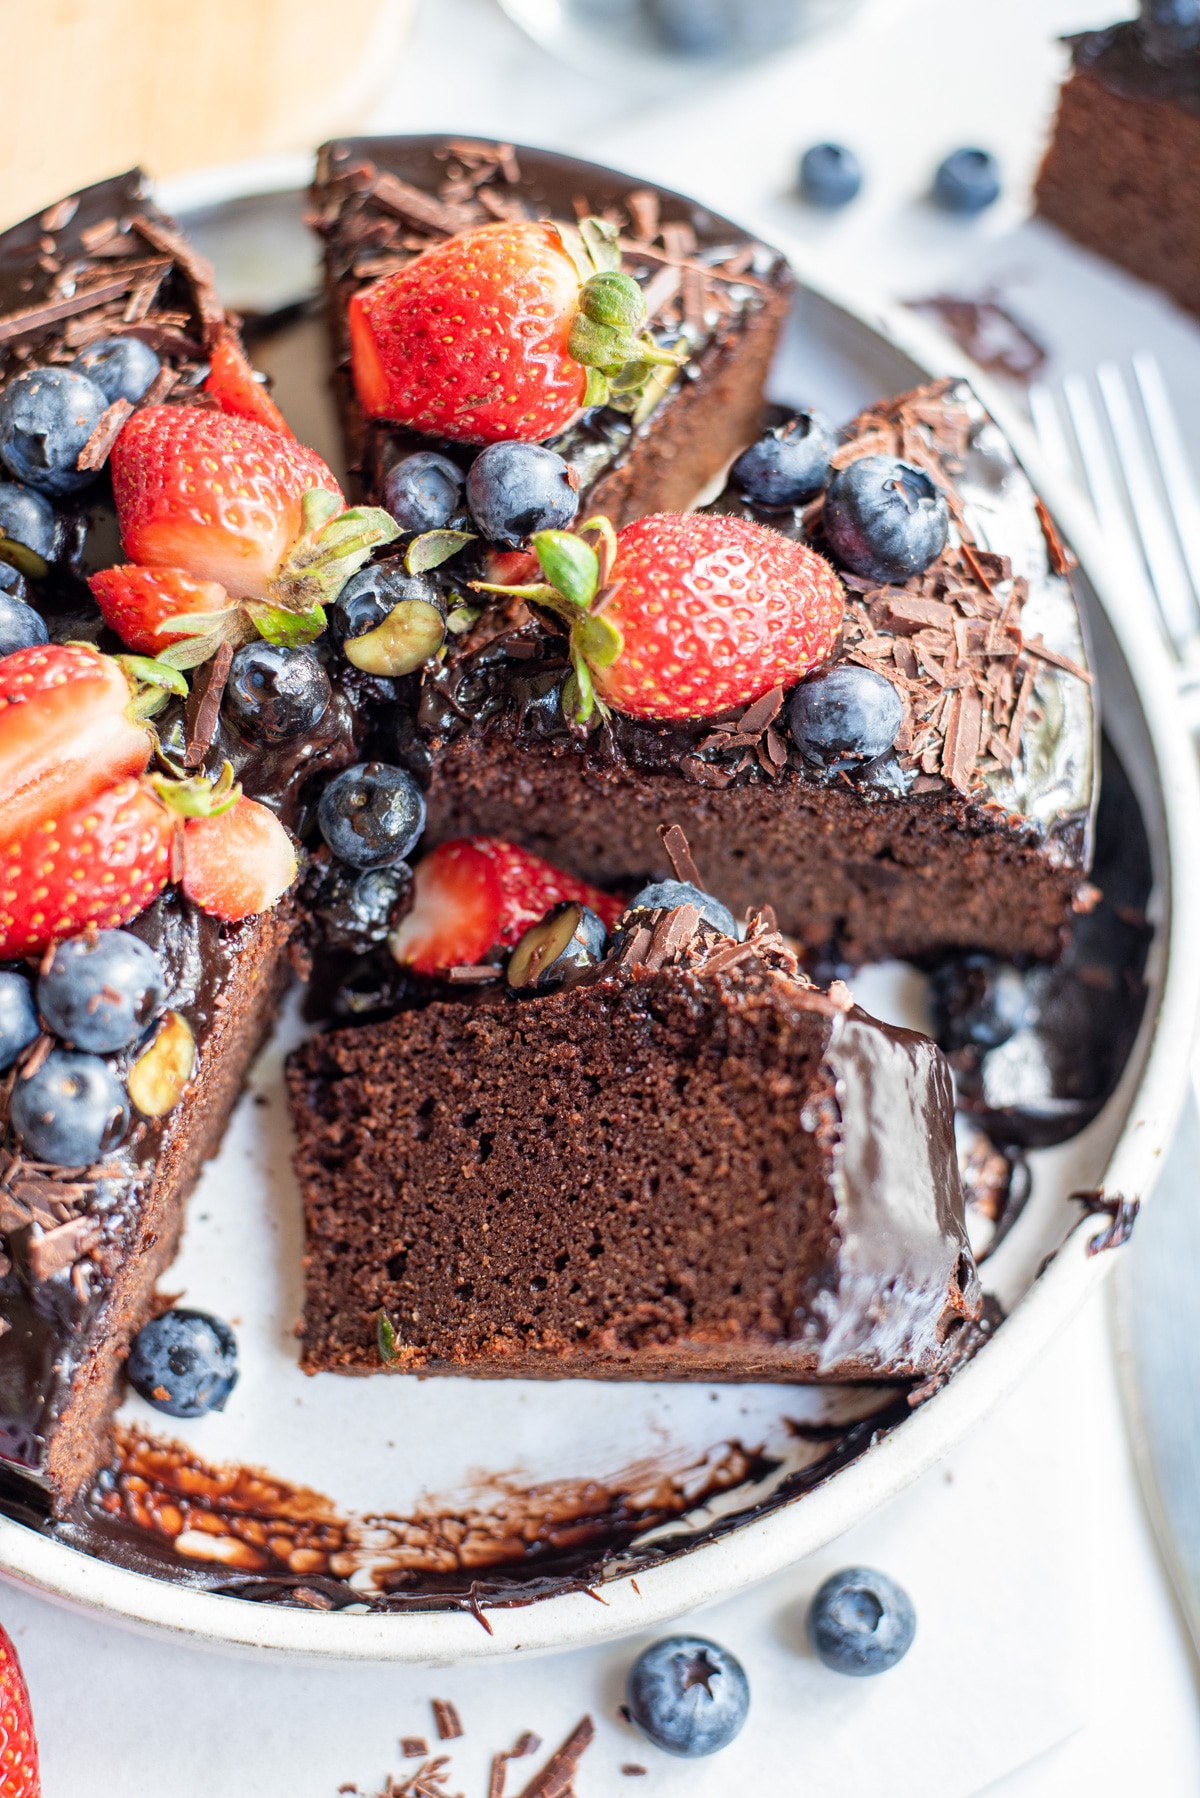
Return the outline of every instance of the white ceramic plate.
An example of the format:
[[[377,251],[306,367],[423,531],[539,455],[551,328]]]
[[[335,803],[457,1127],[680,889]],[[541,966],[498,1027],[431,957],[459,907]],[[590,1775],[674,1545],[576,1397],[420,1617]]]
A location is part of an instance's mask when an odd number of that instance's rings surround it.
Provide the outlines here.
[[[808,1492],[735,1523],[731,1519],[820,1452],[788,1423],[864,1409],[862,1391],[830,1397],[805,1388],[303,1377],[292,1330],[300,1308],[301,1217],[281,1084],[282,1057],[300,1028],[290,1007],[191,1203],[185,1246],[164,1285],[237,1324],[243,1372],[227,1411],[172,1429],[207,1462],[249,1463],[327,1495],[343,1516],[411,1518],[453,1510],[495,1512],[515,1493],[593,1478],[629,1490],[666,1476],[695,1493],[733,1443],[766,1450],[781,1466],[764,1484],[705,1502],[668,1528],[674,1546],[659,1562],[598,1582],[598,1593],[562,1591],[487,1612],[489,1634],[470,1613],[452,1608],[396,1614],[309,1611],[215,1594],[126,1571],[0,1518],[0,1574],[137,1627],[168,1631],[211,1646],[340,1659],[422,1661],[559,1649],[626,1633],[732,1593],[827,1543],[919,1474],[1011,1387],[1115,1259],[1085,1253],[1097,1225],[1081,1226],[1069,1193],[1093,1186],[1145,1199],[1182,1102],[1200,993],[1200,947],[1188,922],[1198,916],[1200,819],[1194,757],[1176,710],[1172,677],[1155,635],[1106,581],[1103,557],[1074,498],[1044,472],[1019,418],[948,342],[906,316],[886,314],[806,276],[772,383],[777,397],[846,417],[866,401],[936,374],[969,373],[1081,557],[1107,730],[1132,777],[1153,843],[1157,932],[1148,974],[1152,989],[1141,1034],[1118,1090],[1098,1120],[1067,1145],[1033,1155],[1034,1194],[986,1271],[986,1284],[1012,1312],[994,1341],[938,1395],[867,1452]],[[300,194],[230,199],[228,185],[187,223],[215,264],[227,303],[266,311],[313,289],[316,257],[300,225]],[[299,432],[337,461],[318,326],[309,322],[259,355]],[[879,1015],[912,1018],[914,979],[895,965],[862,972],[855,995]],[[358,1524],[364,1572],[388,1557],[391,1526]],[[165,1421],[135,1398],[123,1407],[123,1419],[160,1435]]]

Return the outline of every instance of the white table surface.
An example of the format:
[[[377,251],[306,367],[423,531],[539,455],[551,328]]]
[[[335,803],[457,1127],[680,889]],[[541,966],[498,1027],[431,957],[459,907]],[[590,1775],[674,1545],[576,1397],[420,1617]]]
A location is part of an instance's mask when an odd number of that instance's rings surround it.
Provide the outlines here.
[[[400,1734],[431,1734],[428,1698],[452,1697],[466,1724],[447,1789],[483,1798],[487,1756],[528,1726],[553,1743],[588,1709],[599,1734],[577,1777],[578,1798],[634,1793],[851,1795],[1024,1798],[1192,1797],[1200,1788],[1200,1717],[1192,1658],[1145,1520],[1122,1419],[1106,1297],[1072,1324],[1023,1388],[923,1481],[822,1556],[696,1620],[698,1628],[735,1648],[750,1670],[752,1718],[738,1744],[710,1763],[672,1763],[642,1744],[615,1714],[632,1649],[621,1645],[538,1662],[437,1670],[304,1668],[232,1660],[141,1639],[8,1588],[0,1589],[0,1619],[15,1636],[29,1677],[42,1745],[46,1798],[168,1792],[175,1798],[330,1798],[347,1781],[366,1794],[417,1763],[399,1760]],[[845,27],[658,109],[551,63],[486,0],[427,0],[417,37],[382,109],[364,128],[495,133],[590,155],[693,192],[853,284],[901,298],[996,289],[1048,347],[1053,375],[1148,346],[1158,353],[1185,416],[1200,418],[1200,329],[1165,301],[1026,218],[1028,193],[1065,57],[1054,36],[1100,22],[1105,0],[864,0]],[[910,1658],[884,1680],[853,1682],[825,1673],[803,1646],[803,1603],[827,1571],[855,1560],[883,1566],[910,1586],[921,1620]],[[978,222],[946,220],[921,200],[936,160],[956,144],[980,142],[1002,156],[1006,196]],[[853,143],[869,174],[861,201],[834,219],[811,213],[790,192],[799,151],[827,135]],[[621,1776],[626,1760],[649,1767],[644,1781]]]

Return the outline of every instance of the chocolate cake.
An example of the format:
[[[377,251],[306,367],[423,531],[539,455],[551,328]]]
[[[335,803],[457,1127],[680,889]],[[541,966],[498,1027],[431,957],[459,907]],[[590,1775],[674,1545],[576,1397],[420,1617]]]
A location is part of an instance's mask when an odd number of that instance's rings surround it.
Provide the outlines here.
[[[1073,67],[1061,92],[1054,132],[1035,187],[1038,212],[1078,241],[1160,287],[1191,312],[1200,314],[1200,10],[1194,4],[1145,0],[1141,17],[1069,38]]]
[[[600,510],[619,523],[656,511],[682,511],[691,505],[758,429],[763,388],[793,285],[785,260],[732,223],[673,193],[636,183],[612,171],[540,150],[437,136],[340,139],[321,148],[313,192],[313,220],[325,243],[326,289],[338,395],[350,463],[359,470],[367,498],[379,504],[386,472],[400,458],[432,441],[382,422],[364,420],[350,376],[347,309],[352,295],[412,261],[415,255],[455,234],[497,219],[603,217],[620,226],[623,265],[642,285],[655,338],[688,350],[682,373],[664,390],[655,387],[639,411],[594,407],[549,444],[572,464],[580,479],[581,517]],[[468,462],[470,451],[438,440],[437,449]]]
[[[440,998],[381,1023],[319,1036],[293,1055],[289,1071],[308,1239],[303,1361],[308,1371],[466,1373],[476,1376],[744,1380],[877,1380],[935,1373],[959,1324],[979,1314],[980,1292],[965,1234],[949,1071],[931,1042],[867,1018],[839,982],[826,994],[804,977],[768,915],[754,914],[744,943],[718,932],[690,905],[631,913],[610,957],[567,990],[531,998],[509,991],[472,1003]]]

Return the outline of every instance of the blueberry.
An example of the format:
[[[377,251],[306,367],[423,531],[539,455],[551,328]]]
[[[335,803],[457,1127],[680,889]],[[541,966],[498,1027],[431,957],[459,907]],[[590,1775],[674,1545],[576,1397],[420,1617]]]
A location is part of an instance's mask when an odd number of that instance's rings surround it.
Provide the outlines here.
[[[6,482],[0,484],[0,530],[8,537],[24,545],[46,560],[52,560],[55,546],[55,514],[51,504],[44,495],[26,486]]]
[[[724,935],[735,938],[738,934],[736,922],[732,913],[722,902],[691,884],[671,879],[651,883],[640,890],[628,904],[627,913],[642,909],[674,908],[687,904],[695,906],[700,910],[701,917]]]
[[[1140,38],[1153,59],[1168,66],[1200,48],[1200,0],[1141,0]]]
[[[393,561],[367,566],[344,585],[332,617],[333,629],[348,660],[368,672],[389,677],[413,672],[439,650],[445,638],[446,603],[435,584],[425,576],[407,574],[399,562]]]
[[[826,765],[848,755],[870,760],[885,753],[893,745],[903,717],[903,704],[898,688],[878,673],[853,663],[842,662],[802,680],[793,693],[789,707],[789,725],[793,739],[806,758]]]
[[[578,477],[563,457],[539,445],[516,442],[501,442],[487,446],[474,461],[467,476],[466,493],[469,509],[483,536],[514,547],[540,529],[564,528],[572,522],[578,509]]]
[[[539,922],[526,931],[514,949],[507,968],[507,984],[514,989],[544,992],[570,982],[603,960],[607,945],[607,933],[603,922],[595,912],[579,902],[566,902],[555,907]]]
[[[11,1101],[11,1121],[27,1152],[36,1160],[63,1166],[86,1166],[118,1144],[128,1125],[129,1113],[125,1092],[113,1070],[95,1055],[54,1049],[30,1079],[17,1081]]]
[[[726,1650],[703,1637],[679,1636],[664,1639],[644,1650],[630,1670],[627,1686],[627,1703],[632,1719],[657,1748],[673,1755],[692,1758],[711,1754],[727,1746],[743,1728],[749,1706],[749,1685],[741,1664]]]
[[[411,775],[401,768],[374,761],[351,767],[334,778],[325,789],[319,802],[318,819],[321,834],[334,854],[354,868],[365,869],[395,865],[409,854],[425,829],[426,799]]]
[[[861,189],[862,173],[858,159],[851,150],[839,144],[829,142],[812,145],[803,155],[800,165],[800,186],[803,196],[812,204],[832,210],[845,206],[856,198]]]
[[[245,645],[232,659],[223,704],[242,737],[273,744],[297,737],[314,729],[328,709],[332,692],[330,681],[319,658],[311,648],[279,646],[262,640]]]
[[[101,389],[109,404],[121,398],[135,404],[142,399],[158,375],[162,365],[159,357],[149,345],[135,336],[118,336],[96,340],[78,354],[70,366],[75,371],[87,377]]]
[[[167,998],[163,970],[152,948],[128,931],[110,929],[68,939],[57,947],[48,969],[40,976],[37,988],[38,1009],[48,1028],[74,1047],[96,1054],[111,1053],[131,1045],[161,1010]]]
[[[386,476],[383,491],[383,505],[403,532],[422,532],[445,527],[462,508],[463,471],[449,458],[429,450],[409,455],[393,466]]]
[[[811,500],[826,486],[830,477],[830,459],[834,446],[829,427],[818,415],[804,411],[782,425],[769,429],[734,462],[730,480],[751,503],[773,508],[793,507]]]
[[[687,55],[716,56],[731,51],[736,40],[728,0],[646,0],[646,9],[662,41],[671,49]]]
[[[968,953],[945,960],[932,972],[929,995],[936,1039],[946,1053],[972,1048],[987,1051],[1004,1044],[1024,1023],[1031,1004],[1025,975],[1013,965],[982,953]]]
[[[5,1071],[11,1066],[20,1052],[32,1042],[39,1033],[40,1027],[29,982],[21,973],[0,970],[0,1071]]]
[[[861,1566],[840,1570],[824,1582],[812,1601],[808,1616],[809,1636],[818,1658],[831,1670],[856,1677],[865,1677],[884,1672],[901,1660],[912,1644],[916,1626],[915,1612],[907,1593],[886,1575]]]
[[[138,1394],[156,1409],[176,1418],[194,1418],[224,1407],[238,1379],[237,1346],[233,1331],[221,1320],[201,1312],[172,1308],[147,1323],[133,1340],[127,1363],[128,1378]]]
[[[0,592],[0,659],[19,650],[49,642],[47,626],[40,613],[21,599],[8,592]]]
[[[889,455],[874,455],[855,460],[835,475],[825,494],[823,530],[835,560],[858,575],[884,582],[903,582],[927,568],[943,550],[949,537],[949,514],[945,496],[924,471]]]
[[[79,490],[96,480],[96,471],[78,471],[76,461],[108,404],[103,391],[87,377],[67,369],[54,367],[32,369],[16,377],[0,396],[0,458],[15,477],[46,494],[61,495]]]
[[[362,954],[385,939],[411,889],[412,875],[408,863],[401,861],[387,867],[371,869],[359,873],[335,863],[325,870],[312,900],[312,910],[320,923],[323,946]]]
[[[999,168],[995,158],[989,152],[976,148],[960,148],[947,156],[938,167],[934,180],[933,197],[943,209],[962,214],[975,214],[985,209],[998,198],[1000,191]]]

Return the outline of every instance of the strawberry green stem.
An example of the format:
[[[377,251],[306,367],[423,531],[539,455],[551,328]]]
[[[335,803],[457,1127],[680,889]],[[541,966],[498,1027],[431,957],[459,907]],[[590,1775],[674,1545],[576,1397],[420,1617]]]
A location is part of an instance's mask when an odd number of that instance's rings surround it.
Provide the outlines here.
[[[358,507],[341,510],[338,496],[313,488],[302,499],[302,532],[274,580],[269,585],[270,600],[248,602],[246,609],[260,633],[271,641],[291,644],[309,641],[325,627],[324,607],[335,602],[347,580],[367,561],[374,549],[399,537],[399,526],[382,508]]]

